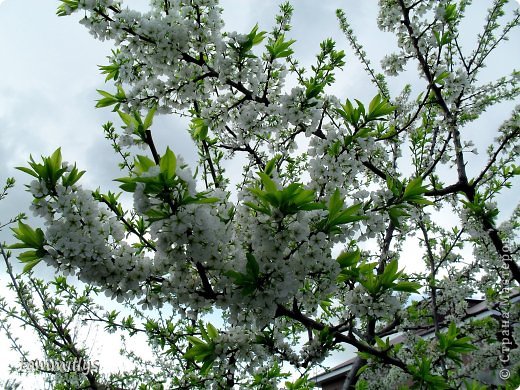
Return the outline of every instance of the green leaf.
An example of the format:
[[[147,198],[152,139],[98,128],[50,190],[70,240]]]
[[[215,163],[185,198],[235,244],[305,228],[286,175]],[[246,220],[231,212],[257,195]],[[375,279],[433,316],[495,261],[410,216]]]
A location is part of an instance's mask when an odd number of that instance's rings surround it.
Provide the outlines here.
[[[404,192],[403,196],[403,200],[405,200],[408,198],[423,194],[425,191],[426,193],[427,188],[422,186],[422,179],[420,176],[416,178],[411,180],[407,185]]]
[[[348,98],[345,103],[341,107],[343,108],[337,111],[343,118],[345,121],[355,126],[356,127],[359,119],[359,115],[357,111],[353,106],[350,100]]]
[[[68,187],[73,185],[78,182],[83,175],[84,175],[85,171],[78,171],[78,170],[75,164],[72,169],[67,175],[62,178],[62,182],[65,187]]]
[[[300,206],[299,207],[300,210],[304,210],[308,211],[315,210],[323,210],[326,208],[324,204],[320,202],[316,202],[314,203],[304,204]]]
[[[454,22],[456,19],[458,15],[457,10],[457,5],[455,4],[447,4],[445,9],[444,18],[447,22]]]
[[[422,205],[432,205],[435,204],[421,195],[427,191],[427,187],[422,186],[422,179],[420,176],[411,180],[407,185],[402,196],[402,200],[410,203]]]
[[[250,253],[246,253],[247,261],[246,268],[246,272],[254,278],[252,279],[257,279],[259,274],[259,266],[254,256]]]
[[[277,163],[281,156],[282,155],[277,155],[268,162],[265,167],[264,172],[267,175],[271,176]]]
[[[214,359],[212,360],[206,360],[204,364],[202,366],[200,370],[201,375],[205,376],[209,371],[212,367]]]
[[[446,356],[448,358],[455,362],[456,364],[461,365],[463,362],[461,355],[466,354],[478,348],[471,343],[471,337],[464,337],[458,338],[459,330],[454,322],[452,322],[449,327],[447,333],[437,333],[437,337],[439,341],[439,348]]]
[[[356,102],[358,106],[357,111],[358,112],[357,114],[358,118],[363,115],[364,117],[365,113],[365,108],[362,102],[357,99],[354,99]]]
[[[367,381],[363,379],[361,379],[356,383],[355,390],[369,390],[369,386]],[[368,368],[371,367],[368,365],[363,365],[358,371],[358,375],[359,375]]]
[[[258,289],[259,283],[259,266],[254,256],[250,253],[246,253],[247,262],[246,265],[246,274],[232,270],[227,271],[223,274],[233,279],[233,283],[240,287],[241,292],[243,296],[251,295]]]
[[[361,358],[365,360],[371,360],[373,357],[370,353],[366,352],[362,352],[358,351],[357,353],[356,351],[356,355]]]
[[[216,197],[206,197],[208,198],[203,197],[202,198],[194,199],[187,203],[194,204],[211,204],[216,203],[220,201],[220,199]]]
[[[157,109],[157,107],[155,104],[150,110],[145,118],[143,125],[144,129],[147,130],[151,127],[153,123],[153,119]]]
[[[433,30],[433,33],[438,46],[441,46],[442,45],[441,42],[440,32],[439,32],[435,30]]]
[[[362,204],[356,204],[349,207],[342,211],[332,218],[330,219],[329,224],[333,226],[354,222],[366,219],[366,216],[356,215],[362,210],[363,206]]]
[[[141,174],[148,171],[150,168],[156,165],[154,161],[148,157],[143,155],[137,155],[134,160],[134,167],[136,171],[136,173]]]
[[[421,288],[421,284],[419,283],[413,282],[403,281],[394,285],[392,288],[395,291],[405,292],[412,293],[418,293],[419,289]]]
[[[400,218],[403,217],[408,217],[409,215],[405,210],[404,212],[403,206],[396,205],[398,206],[393,206],[388,210],[389,216],[392,222],[396,227],[400,227],[401,226],[400,222]]]
[[[387,115],[395,111],[396,107],[389,104],[387,100],[383,99],[378,93],[372,100],[369,105],[369,111],[367,117],[366,115],[366,120],[369,121],[374,120]]]
[[[103,98],[98,100],[96,106],[94,107],[99,108],[110,106],[115,104],[118,103],[118,99],[113,95],[105,91],[99,90],[96,91],[103,96]]]
[[[39,228],[33,229],[28,225],[18,220],[18,228],[10,228],[13,232],[16,239],[22,241],[22,243],[16,243],[16,248],[27,248],[42,249],[44,245],[45,240],[43,231]]]
[[[361,253],[358,248],[358,250],[357,250],[353,252],[343,252],[338,256],[337,261],[339,264],[341,268],[345,268],[350,267],[359,263],[361,257]]]
[[[297,41],[293,40],[285,41],[285,38],[283,34],[278,37],[276,41],[269,45],[265,45],[273,61],[275,59],[287,57],[294,53],[290,46]]]
[[[167,147],[165,154],[161,157],[159,165],[160,167],[160,172],[164,174],[168,180],[172,179],[175,175],[176,169],[176,158],[174,153]]]
[[[368,217],[357,214],[362,211],[364,205],[360,204],[356,204],[345,209],[341,211],[337,211],[340,202],[343,202],[343,199],[339,200],[339,193],[335,192],[335,194],[331,198],[329,202],[329,208],[331,208],[333,212],[336,211],[335,213],[331,213],[330,210],[326,219],[321,221],[318,225],[318,229],[326,233],[337,233],[341,231],[338,226],[343,224],[350,223],[366,219]]]
[[[408,366],[409,371],[412,375],[417,385],[421,385],[420,387],[425,387],[429,389],[436,390],[440,390],[449,389],[450,387],[442,376],[432,374],[431,360],[425,357],[422,357],[421,360],[417,359],[416,360],[415,364]],[[424,383],[427,386],[423,386]]]
[[[213,340],[217,338],[218,336],[218,332],[216,328],[210,323],[207,323],[207,332],[210,339]]]
[[[200,345],[205,344],[202,340],[194,336],[187,336],[187,340],[193,345]]]
[[[253,46],[260,44],[264,39],[267,32],[263,31],[257,33],[258,29],[258,24],[256,24],[248,35],[248,39],[251,41]]]
[[[124,124],[129,127],[136,127],[137,123],[133,116],[127,113],[126,113],[119,110],[117,112]]]
[[[390,349],[390,342],[388,336],[384,342],[380,337],[376,336],[374,336],[374,339],[376,342],[377,347],[383,351]]]
[[[255,204],[251,202],[244,202],[243,204],[248,207],[256,211],[270,216],[271,214],[271,212],[269,208],[260,206]]]
[[[28,168],[24,167],[15,167],[15,169],[19,170],[32,176],[36,178],[37,178],[41,177],[34,171]]]
[[[55,170],[57,170],[62,167],[61,166],[62,161],[61,148],[57,148],[50,157],[50,161],[51,167]]]
[[[68,15],[77,9],[79,5],[79,1],[77,0],[60,0],[62,4],[59,5],[57,9],[56,13],[59,17],[64,16]]]
[[[369,104],[369,113],[373,111],[381,102],[381,98],[382,99],[380,94],[377,94],[371,101]]]
[[[31,251],[27,251],[22,253],[18,256],[19,260],[23,263],[27,263],[32,262],[37,260],[39,261],[40,260],[42,256],[39,255],[42,254],[37,252],[39,251],[35,251],[33,250]]]
[[[488,388],[487,386],[483,385],[477,381],[475,380],[473,380],[470,382],[466,380],[463,381],[465,387],[463,388],[466,390],[487,390]]]
[[[257,172],[263,189],[257,187],[259,186],[247,188],[257,199],[260,204],[258,205],[251,202],[244,202],[244,204],[254,210],[268,215],[272,215],[271,207],[280,211],[284,216],[294,214],[301,210],[308,210],[323,209],[323,204],[314,202],[315,194],[313,190],[304,190],[302,183],[291,183],[285,188],[279,189],[276,183],[272,180],[270,176],[264,172]]]
[[[104,65],[98,66],[101,72],[101,74],[106,74],[105,81],[106,82],[112,79],[117,80],[119,76],[120,68],[120,64],[113,63],[109,65]]]
[[[98,100],[95,107],[100,108],[115,105],[114,111],[117,111],[120,103],[121,103],[127,98],[120,84],[117,84],[117,91],[115,95],[113,95],[105,91],[101,90],[96,90],[103,98]]]
[[[395,259],[391,261],[385,266],[383,273],[380,277],[382,287],[386,288],[390,288],[393,284],[393,282],[401,275],[398,271],[398,263],[397,259]]]
[[[115,96],[118,100],[119,101],[121,101],[126,98],[126,95],[121,84],[122,83],[118,83],[116,87],[117,87],[117,92]]]
[[[183,356],[185,359],[199,362],[204,361],[210,354],[211,356],[211,351],[207,344],[206,344],[202,342],[201,344],[197,344],[195,345],[186,352]],[[187,336],[190,337],[195,337],[193,336]]]
[[[381,286],[378,279],[374,274],[370,272],[365,274],[363,279],[360,280],[360,282],[370,295],[374,296],[380,292]]]
[[[135,178],[129,177],[125,177],[121,178],[114,179],[114,181],[124,183],[119,186],[123,191],[128,192],[134,192],[136,188],[137,184]]]
[[[229,270],[224,273],[224,275],[225,275],[233,279],[234,279],[234,283],[238,285],[242,285],[243,281],[244,281],[247,279],[246,275],[241,273],[237,271],[231,270]]]
[[[204,119],[196,117],[192,119],[190,126],[190,128],[192,132],[192,137],[197,141],[202,141],[207,139],[209,128]]]
[[[29,261],[28,260],[23,268],[22,273],[25,274],[29,273],[41,260],[40,258]]]
[[[250,57],[255,58],[255,56],[246,54],[255,46],[261,43],[264,39],[267,33],[264,31],[258,32],[258,24],[256,24],[247,36],[245,41],[239,47],[240,55],[243,57]]]
[[[398,179],[394,178],[390,175],[387,175],[386,180],[387,185],[388,189],[392,192],[395,197],[400,197],[400,196],[402,192],[402,184]]]
[[[334,216],[343,208],[344,203],[344,199],[341,197],[339,189],[336,189],[332,196],[330,197],[328,206],[329,214],[329,215]]]
[[[265,189],[268,193],[274,193],[278,192],[278,189],[275,182],[266,174],[263,172],[258,172],[258,176],[259,176]]]
[[[447,71],[445,71],[441,73],[435,78],[434,83],[442,85],[444,84],[444,79],[445,79],[450,76],[450,73]],[[443,37],[444,39],[444,36]]]
[[[335,157],[339,156],[342,151],[342,143],[339,139],[338,141],[334,142],[329,148],[327,152],[330,156]]]

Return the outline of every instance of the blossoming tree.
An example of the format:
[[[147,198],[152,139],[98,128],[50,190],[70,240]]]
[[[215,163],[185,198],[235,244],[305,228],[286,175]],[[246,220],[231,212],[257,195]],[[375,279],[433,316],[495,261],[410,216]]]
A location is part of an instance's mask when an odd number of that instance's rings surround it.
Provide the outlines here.
[[[519,354],[512,347],[505,351],[503,340],[517,332],[518,308],[505,303],[520,281],[517,244],[519,207],[499,225],[498,193],[515,184],[520,133],[520,109],[513,109],[510,119],[493,129],[495,137],[475,175],[469,174],[467,156],[476,130],[471,128],[480,115],[498,103],[518,98],[518,71],[503,69],[505,75],[483,85],[477,80],[487,58],[520,22],[518,9],[504,22],[506,1],[494,0],[474,51],[462,47],[459,29],[470,0],[380,0],[378,27],[396,34],[398,51],[384,57],[381,65],[388,76],[398,76],[407,65],[416,66],[422,91],[415,93],[409,85],[399,92],[390,91],[384,76],[371,65],[342,11],[337,12],[340,26],[379,92],[370,102],[337,99],[326,92],[345,65],[345,54],[332,39],[324,40],[310,70],[298,65],[290,37],[292,5],[282,3],[272,31],[266,32],[257,25],[245,34],[225,32],[217,0],[152,0],[148,13],[132,11],[116,0],[62,0],[57,13],[62,16],[81,11],[83,24],[96,38],[115,42],[109,64],[100,68],[113,87],[101,93],[96,107],[111,107],[121,121],[121,128],[109,122],[102,129],[121,159],[120,190],[133,195],[133,208],[126,210],[120,193],[87,190],[79,184],[83,171],[62,161],[61,150],[19,169],[34,177],[28,189],[35,198],[31,210],[45,221],[45,230],[34,229],[21,221],[13,230],[18,241],[12,248],[30,248],[18,256],[28,271],[42,261],[64,274],[74,275],[120,302],[138,302],[145,309],[178,317],[180,326],[167,326],[150,320],[158,330],[166,356],[183,364],[167,382],[173,388],[275,388],[286,378],[289,365],[302,374],[298,381],[285,383],[288,388],[308,388],[308,372],[332,352],[350,344],[359,354],[343,388],[396,388],[401,385],[437,389],[486,386],[476,374],[480,368],[513,370]],[[198,149],[199,162],[193,170],[173,147],[154,143],[153,117],[158,114],[190,117],[189,132]],[[482,292],[501,317],[466,321],[467,298]],[[232,187],[223,162],[242,157],[247,159],[238,188]],[[423,250],[403,254],[404,241],[416,234]],[[434,327],[435,337],[427,343],[416,335],[418,330]],[[104,320],[109,326],[133,329],[110,313]],[[460,217],[454,227],[442,223],[443,211]],[[405,262],[422,262],[422,272],[406,273]],[[222,327],[207,322],[211,312],[222,316]],[[400,332],[404,342],[393,345],[388,338]],[[462,257],[463,249],[473,247],[473,258]]]

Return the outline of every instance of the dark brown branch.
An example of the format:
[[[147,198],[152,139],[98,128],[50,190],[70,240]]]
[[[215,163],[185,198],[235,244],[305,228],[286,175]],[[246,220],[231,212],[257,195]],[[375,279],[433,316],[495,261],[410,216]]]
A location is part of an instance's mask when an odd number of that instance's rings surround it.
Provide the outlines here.
[[[401,325],[401,318],[399,318],[396,314],[396,316],[393,321],[387,324],[387,325],[377,332],[377,336],[381,338],[395,333],[397,332],[396,328],[400,323]]]
[[[430,269],[430,282],[429,284],[431,296],[431,303],[432,313],[434,324],[435,333],[437,338],[439,338],[440,326],[440,318],[438,310],[437,299],[437,288],[435,284],[436,276],[436,271],[435,260],[432,248],[430,244],[428,232],[427,231],[422,220],[419,222],[419,226],[423,234],[425,244],[427,251],[427,256]],[[443,375],[447,380],[447,371],[445,361],[441,355],[440,360]]]
[[[520,284],[520,269],[518,264],[513,258],[511,249],[506,246],[503,242],[499,235],[498,231],[489,221],[485,220],[483,222],[483,226],[493,244],[501,259],[505,263],[506,263],[511,273],[512,278],[518,283]]]
[[[140,232],[136,230],[132,223],[127,220],[123,215],[119,215],[117,209],[107,201],[104,199],[102,199],[101,202],[107,205],[111,211],[115,213],[119,220],[125,225],[128,230],[129,231],[137,236],[141,241],[143,243],[150,249],[154,251],[156,251],[156,249],[154,245],[143,236]]]
[[[467,184],[463,184],[459,182],[454,184],[443,188],[426,191],[424,194],[427,196],[443,196],[455,193],[462,191],[463,192],[471,187]]]
[[[197,260],[196,265],[197,271],[201,279],[203,286],[204,290],[201,295],[208,299],[216,299],[217,295],[213,289],[209,281],[205,267],[198,261]]]
[[[154,160],[157,165],[159,165],[160,160],[160,156],[158,153],[154,143],[152,135],[150,130],[146,130],[145,135],[146,135],[146,139],[145,141],[149,147],[152,154]]]
[[[500,153],[511,140],[512,139],[520,135],[520,128],[517,128],[509,134],[503,139],[501,143],[497,149],[493,154],[485,167],[476,179],[471,182],[471,184],[475,189],[478,184],[484,177],[487,172],[492,166],[496,161]]]
[[[206,140],[203,140],[202,143],[204,151],[206,155],[206,159],[208,163],[213,181],[216,188],[219,188],[220,185],[216,172],[211,156],[208,144]]]
[[[371,171],[382,179],[385,180],[387,179],[387,175],[382,171],[374,165],[369,161],[368,160],[366,161],[362,161],[362,164],[366,167]]]
[[[347,376],[347,377],[342,386],[342,390],[356,389],[355,388],[355,383],[356,385],[358,375],[357,374],[360,368],[366,364],[366,360],[363,359],[359,357],[357,357],[354,362]]]
[[[334,335],[336,341],[349,344],[355,347],[360,351],[368,353],[380,359],[385,363],[401,368],[403,371],[408,373],[409,371],[405,363],[398,359],[392,357],[388,355],[387,351],[381,351],[361,341],[350,335],[343,334],[336,331]],[[280,317],[284,316],[299,322],[306,327],[309,327],[315,330],[322,330],[327,326],[306,316],[299,311],[288,310],[285,306],[278,304],[275,317]]]
[[[218,145],[221,147],[225,149],[236,151],[245,151],[249,153],[253,158],[258,166],[263,170],[265,168],[265,164],[264,163],[258,154],[248,143],[244,143],[242,147],[237,147],[226,145]],[[237,136],[231,129],[227,124],[224,128],[237,140]]]
[[[452,136],[452,133],[450,132],[444,143],[443,147],[442,147],[437,156],[428,169],[422,174],[422,178],[424,179],[433,172],[435,168],[442,158],[442,157],[446,151]]]

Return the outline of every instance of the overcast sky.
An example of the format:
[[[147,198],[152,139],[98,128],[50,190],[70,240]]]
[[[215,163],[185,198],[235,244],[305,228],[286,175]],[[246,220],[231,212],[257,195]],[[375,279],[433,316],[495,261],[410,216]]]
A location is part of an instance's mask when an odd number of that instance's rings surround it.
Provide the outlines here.
[[[87,170],[83,183],[85,187],[94,188],[100,185],[104,191],[117,188],[110,181],[119,176],[116,157],[103,137],[101,125],[109,120],[117,122],[117,118],[107,109],[94,109],[97,88],[112,90],[112,85],[106,87],[96,65],[106,64],[105,57],[110,53],[111,43],[95,41],[78,22],[78,17],[59,18],[54,15],[58,1],[26,0],[0,0],[0,104],[0,181],[4,182],[7,177],[15,176],[19,183],[8,199],[0,202],[0,221],[4,221],[21,211],[27,211],[30,201],[22,186],[30,180],[16,171],[13,167],[25,164],[30,154],[36,157],[47,155],[61,145],[65,160],[77,162],[79,167]],[[331,92],[347,97],[368,101],[376,92],[370,84],[339,30],[334,11],[342,6],[375,66],[394,44],[393,36],[378,31],[376,25],[376,1],[334,0],[294,0],[295,10],[291,38],[297,39],[295,46],[296,57],[305,65],[311,64],[321,41],[332,36],[347,53],[347,65]],[[270,30],[279,1],[255,0],[222,0],[227,30],[247,32],[258,22],[261,29]],[[186,131],[186,123],[171,117],[160,117],[154,124],[162,150],[168,145],[192,164],[196,161],[195,150]],[[484,77],[492,78],[519,66],[520,58],[518,47],[520,32],[516,30],[507,44],[493,57]],[[479,123],[474,141],[482,152],[492,139],[495,128],[510,112],[513,104],[506,104],[499,110],[483,118]],[[475,44],[475,29],[483,25],[483,10],[476,8],[470,12],[470,20],[464,25],[469,45]],[[390,81],[395,92],[407,82],[404,77]],[[142,9],[147,1],[131,0],[124,3],[131,7],[137,6]],[[0,232],[0,240],[11,241],[8,232]],[[4,377],[6,365],[0,363],[0,380]],[[39,266],[38,271],[49,276],[52,272]],[[509,15],[517,4],[513,2],[507,6]],[[0,334],[0,350],[7,345]]]

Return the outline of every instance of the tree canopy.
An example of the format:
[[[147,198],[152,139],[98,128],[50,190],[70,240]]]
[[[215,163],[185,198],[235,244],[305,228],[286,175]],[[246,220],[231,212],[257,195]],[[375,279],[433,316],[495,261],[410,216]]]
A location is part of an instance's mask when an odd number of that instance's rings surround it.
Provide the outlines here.
[[[115,0],[60,0],[58,16],[81,13],[81,22],[96,39],[113,41],[112,54],[100,70],[107,83],[95,107],[112,109],[115,121],[103,124],[103,134],[120,158],[121,175],[111,190],[83,188],[81,167],[62,161],[62,149],[17,168],[32,178],[27,188],[33,197],[32,212],[45,223],[41,229],[19,217],[11,220],[15,243],[1,249],[17,300],[13,309],[6,300],[0,300],[1,326],[10,336],[9,323],[19,321],[37,332],[49,360],[93,362],[86,349],[78,346],[69,329],[73,319],[102,322],[108,331],[122,331],[130,338],[142,332],[157,355],[151,363],[134,355],[135,371],[109,375],[94,363],[86,373],[51,370],[54,388],[195,388],[306,389],[313,385],[308,374],[330,354],[350,345],[359,352],[343,388],[480,389],[498,385],[511,388],[519,384],[518,306],[512,303],[520,278],[518,262],[519,206],[505,216],[496,196],[519,184],[520,107],[514,108],[509,119],[485,130],[475,125],[482,114],[501,103],[519,98],[518,72],[505,63],[494,81],[482,83],[479,78],[488,58],[520,23],[520,12],[506,13],[507,0],[492,1],[475,48],[463,47],[460,28],[471,0],[380,0],[378,27],[396,36],[397,52],[385,54],[380,67],[372,65],[342,10],[336,11],[339,25],[378,93],[369,101],[339,98],[328,93],[339,72],[348,72],[345,51],[332,38],[322,41],[313,66],[300,66],[291,33],[292,4],[281,3],[272,31],[255,24],[247,33],[225,32],[218,0],[152,0],[148,12],[135,11]],[[190,167],[175,146],[175,133],[167,146],[154,140],[154,119],[158,115],[189,117],[188,131],[198,150],[198,165]],[[472,140],[484,131],[495,137],[476,166],[468,167],[468,153],[475,153]],[[468,318],[468,299],[482,295],[496,316]],[[101,311],[94,298],[102,292],[131,310],[132,315]],[[417,84],[394,92],[387,82],[388,77],[401,77],[404,72],[417,72]],[[49,287],[35,275],[34,267],[41,262],[55,269],[58,275]],[[229,161],[245,162],[239,182],[224,168]],[[24,265],[24,275],[12,272],[9,247]],[[417,237],[421,246],[413,252],[403,250],[408,238]],[[68,274],[86,284],[83,292],[67,281]],[[417,334],[431,328],[434,336],[426,341]],[[410,263],[421,263],[420,271],[406,271]],[[490,380],[478,374],[484,369],[492,373]],[[457,219],[454,223],[445,220],[448,213]],[[399,333],[403,342],[391,341]]]

